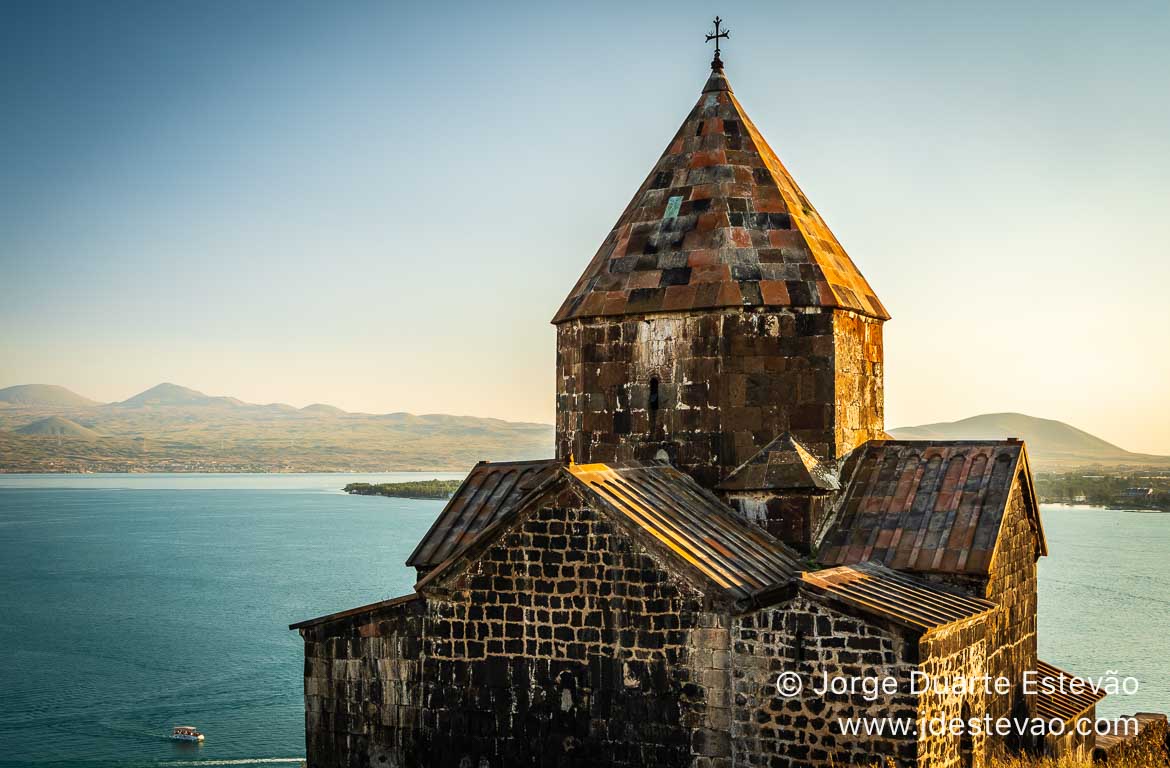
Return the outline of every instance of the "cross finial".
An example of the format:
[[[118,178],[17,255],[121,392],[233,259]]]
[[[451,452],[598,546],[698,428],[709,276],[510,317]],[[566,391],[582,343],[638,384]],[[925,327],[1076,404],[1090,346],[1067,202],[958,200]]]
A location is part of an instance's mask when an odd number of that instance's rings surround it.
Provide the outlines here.
[[[713,70],[723,70],[723,65],[720,56],[720,39],[729,39],[729,30],[724,29],[720,32],[720,26],[722,22],[721,18],[717,16],[714,20],[714,34],[706,34],[706,42],[715,41],[715,48],[714,57],[711,65]]]

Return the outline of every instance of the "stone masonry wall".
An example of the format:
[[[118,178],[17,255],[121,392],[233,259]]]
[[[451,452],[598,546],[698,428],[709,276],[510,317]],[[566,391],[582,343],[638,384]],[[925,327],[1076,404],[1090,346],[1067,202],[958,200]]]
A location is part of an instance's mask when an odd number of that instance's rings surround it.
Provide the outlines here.
[[[656,557],[587,506],[577,491],[569,489],[526,518],[473,561],[464,575],[442,579],[448,598],[430,598],[425,684],[427,765],[496,768],[519,766],[672,766],[726,764],[731,752],[725,729],[729,720],[726,624],[691,585],[662,569]]]
[[[879,436],[884,428],[881,322],[843,311],[797,308],[771,311],[712,311],[699,313],[577,320],[557,326],[557,449],[559,458],[573,457],[579,463],[654,459],[660,449],[704,486],[711,487],[781,432],[789,431],[813,452],[832,461],[866,440]],[[658,386],[657,408],[652,402],[653,380]]]
[[[834,394],[835,411],[833,421],[835,443],[837,450],[831,457],[839,459],[854,448],[871,439],[882,437],[884,432],[884,355],[882,323],[851,312],[833,312],[835,381]]]
[[[920,669],[930,681],[943,684],[938,686],[931,685],[919,696],[918,719],[927,729],[938,728],[919,739],[919,768],[983,768],[987,763],[987,738],[968,726],[971,720],[982,718],[987,710],[990,700],[982,686],[956,691],[952,685],[960,676],[965,679],[978,678],[987,675],[986,618],[939,629],[920,640]],[[963,721],[967,735],[953,733],[948,727],[956,720]]]
[[[404,768],[417,764],[416,740],[422,704],[421,649],[426,603],[419,597],[301,629],[305,645],[304,685],[306,720],[306,745],[308,764],[314,768]]]
[[[915,765],[917,746],[914,736],[842,736],[836,718],[874,717],[917,718],[918,699],[908,692],[909,675],[918,657],[917,639],[903,634],[900,630],[847,614],[802,593],[784,605],[737,617],[732,628],[734,704],[733,738],[737,765],[776,768],[814,768],[854,764],[865,765],[889,755],[904,766]],[[892,676],[908,681],[895,696],[880,696],[870,703],[861,693],[818,696],[811,689],[826,674],[831,677]],[[799,696],[782,698],[775,689],[779,674],[790,671],[799,672],[806,687]]]
[[[813,548],[814,535],[831,509],[836,497],[830,494],[786,493],[774,491],[723,492],[724,501],[744,519],[765,528],[770,534],[804,554],[809,554]]]
[[[982,768],[985,745],[978,736],[970,743],[971,763],[962,763],[961,738],[952,734],[926,738],[912,732],[907,735],[843,735],[837,718],[900,719],[916,727],[931,718],[942,718],[940,722],[981,717],[986,708],[985,696],[930,689],[918,694],[911,690],[911,673],[917,670],[936,680],[985,675],[986,657],[982,620],[946,627],[922,637],[894,625],[854,613],[800,592],[790,603],[740,617],[733,627],[734,741],[737,764],[774,768],[817,768],[852,764],[867,765],[889,756],[899,766],[922,768]],[[865,692],[816,694],[811,686],[820,687],[825,674],[831,678],[892,677],[900,681],[897,693],[868,701]],[[797,697],[782,698],[774,688],[780,673],[798,671],[806,686]]]
[[[987,583],[984,596],[1001,607],[989,626],[989,668],[992,674],[1023,682],[1023,672],[1037,668],[1037,591],[1036,538],[1029,521],[1022,484],[1017,481],[1013,485],[1001,529],[999,542]],[[1029,697],[1018,692],[1011,697],[1000,697],[992,703],[993,717],[1027,713],[1034,715],[1034,704]]]

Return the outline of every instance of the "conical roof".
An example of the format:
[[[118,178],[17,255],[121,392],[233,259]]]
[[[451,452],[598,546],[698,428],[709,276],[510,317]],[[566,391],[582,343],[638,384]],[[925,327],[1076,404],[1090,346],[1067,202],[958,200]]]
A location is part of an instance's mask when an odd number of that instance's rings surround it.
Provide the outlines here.
[[[634,197],[553,320],[558,323],[577,318],[727,307],[839,307],[883,320],[889,317],[879,299],[736,100],[724,72],[718,69],[711,74],[695,107]]]
[[[717,486],[720,490],[731,491],[774,490],[807,490],[826,491],[837,490],[839,485],[831,470],[822,463],[786,431],[772,441],[746,462],[738,467]]]

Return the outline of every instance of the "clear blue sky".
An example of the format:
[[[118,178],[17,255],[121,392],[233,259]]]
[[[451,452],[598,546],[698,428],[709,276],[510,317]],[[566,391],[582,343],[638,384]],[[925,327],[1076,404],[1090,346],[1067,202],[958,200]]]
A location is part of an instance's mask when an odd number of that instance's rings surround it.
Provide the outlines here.
[[[1164,2],[908,2],[580,4],[204,2],[9,2],[0,11],[0,384],[60,383],[98,400],[122,399],[163,379],[256,402],[330,402],[351,410],[460,412],[549,422],[553,407],[553,331],[548,321],[698,96],[711,57],[702,37],[717,12],[733,30],[724,58],[738,97],[895,316],[886,326],[888,426],[1009,410],[1066,420],[1135,450],[1170,452],[1170,4]]]

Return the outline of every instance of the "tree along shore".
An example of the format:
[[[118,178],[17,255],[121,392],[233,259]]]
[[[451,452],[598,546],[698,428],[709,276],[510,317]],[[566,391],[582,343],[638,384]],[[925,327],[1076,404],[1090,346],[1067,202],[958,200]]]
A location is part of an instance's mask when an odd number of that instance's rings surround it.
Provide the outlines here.
[[[446,500],[451,497],[462,481],[458,480],[447,480],[431,479],[431,480],[376,484],[364,483],[349,483],[342,489],[347,493],[361,495],[374,495],[405,498]]]
[[[1119,509],[1170,511],[1170,471],[1161,470],[1111,474],[1090,470],[1068,473],[1038,473],[1035,477],[1036,490],[1040,503],[1060,503],[1083,504]]]

